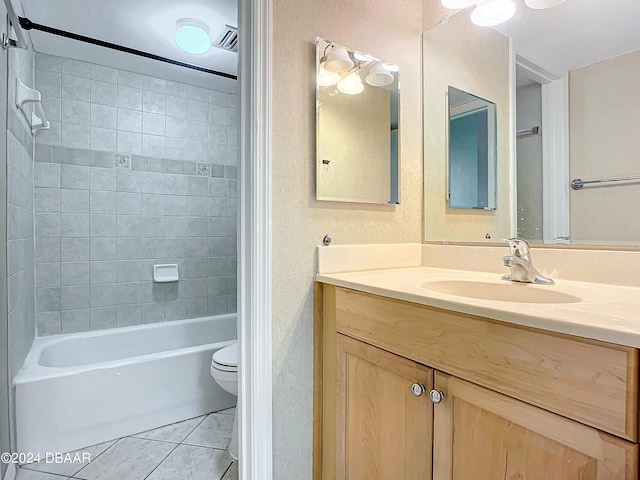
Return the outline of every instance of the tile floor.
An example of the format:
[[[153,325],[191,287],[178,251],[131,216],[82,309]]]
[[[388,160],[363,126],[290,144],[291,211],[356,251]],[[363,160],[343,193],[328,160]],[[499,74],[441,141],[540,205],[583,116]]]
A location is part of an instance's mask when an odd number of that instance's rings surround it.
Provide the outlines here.
[[[79,450],[78,453],[90,453],[91,463],[47,463],[43,462],[25,465],[19,469],[17,480],[178,480],[238,480],[237,466],[226,450],[231,433],[235,408],[184,421]]]

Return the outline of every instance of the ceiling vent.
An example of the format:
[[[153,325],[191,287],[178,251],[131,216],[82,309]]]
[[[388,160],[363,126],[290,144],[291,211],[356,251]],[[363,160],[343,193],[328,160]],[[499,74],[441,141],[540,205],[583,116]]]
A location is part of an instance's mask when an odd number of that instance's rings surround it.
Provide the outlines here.
[[[225,28],[218,37],[213,44],[213,46],[226,50],[234,52],[237,52],[238,46],[238,37],[237,28],[226,25]]]

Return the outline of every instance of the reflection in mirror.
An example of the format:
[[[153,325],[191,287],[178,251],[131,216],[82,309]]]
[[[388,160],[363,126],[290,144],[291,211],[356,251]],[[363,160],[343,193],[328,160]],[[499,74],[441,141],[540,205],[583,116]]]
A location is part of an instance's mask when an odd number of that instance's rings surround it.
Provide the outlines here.
[[[484,209],[495,209],[495,166],[496,162],[495,103],[489,101],[453,87],[449,86],[448,92],[449,112],[449,150],[448,154],[449,170],[449,189],[448,194],[449,208]]]
[[[475,94],[479,91],[460,82],[459,75],[478,83],[495,80],[494,71],[474,69],[470,62],[478,57],[489,63],[503,54],[485,41],[490,32],[501,32],[511,43],[509,74],[513,80],[502,86],[505,94],[511,89],[513,102],[509,105],[512,121],[508,124],[497,123],[497,140],[509,136],[514,146],[516,172],[508,186],[499,183],[504,167],[498,151],[498,211],[502,211],[501,197],[505,187],[511,191],[512,234],[529,239],[531,243],[640,246],[640,227],[629,207],[640,204],[640,172],[637,128],[640,109],[637,80],[640,76],[640,3],[636,0],[613,0],[598,2],[568,0],[552,8],[537,11],[527,8],[524,2],[517,2],[514,18],[494,27],[474,28],[467,11],[461,11],[424,34],[425,42],[424,102],[426,110],[431,98],[437,98],[441,91],[428,76],[436,69],[448,72],[450,83]],[[440,193],[427,176],[437,168],[429,149],[436,140],[428,138],[439,127],[425,115],[425,241],[454,240],[464,242],[478,242],[480,231],[469,229],[463,232],[453,215],[440,223],[441,228],[432,228],[441,218],[429,213],[429,206]],[[574,179],[594,181],[577,190],[570,187]],[[497,99],[497,114],[499,120],[502,101]]]
[[[316,198],[320,200],[382,204],[399,204],[399,155],[398,140],[399,136],[398,105],[399,99],[398,68],[371,56],[319,38],[317,42],[316,121]]]
[[[475,26],[470,19],[466,9],[427,31],[423,35],[424,193],[424,239],[428,241],[471,242],[495,241],[513,236],[512,189],[513,144],[509,134],[512,100],[511,45],[508,37],[490,28]],[[486,146],[479,146],[492,160],[485,170],[477,167],[477,154],[474,162],[456,160],[456,154],[460,149],[454,140],[454,159],[450,161],[450,148],[449,102],[456,106],[458,97],[470,99],[465,91],[472,94],[474,103],[485,99],[490,118],[496,123],[492,133],[488,121],[485,134],[479,139],[491,139]],[[473,148],[478,149],[478,141],[470,137]],[[449,94],[452,85],[458,93]],[[472,200],[460,196],[471,194]],[[478,179],[484,185],[478,190]],[[455,124],[452,137],[457,137]],[[450,187],[453,199],[448,199]],[[457,105],[455,109],[460,110],[464,107]],[[443,101],[451,96],[451,101]]]

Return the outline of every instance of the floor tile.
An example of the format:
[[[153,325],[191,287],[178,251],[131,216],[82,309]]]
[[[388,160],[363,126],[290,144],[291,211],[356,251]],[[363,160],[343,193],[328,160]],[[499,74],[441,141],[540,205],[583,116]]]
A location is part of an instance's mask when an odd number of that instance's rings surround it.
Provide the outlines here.
[[[94,461],[75,474],[75,478],[90,480],[143,480],[157,467],[177,445],[171,443],[127,437],[120,440]]]
[[[174,480],[178,479],[199,480],[220,480],[232,463],[232,459],[226,451],[218,450],[209,448],[186,445],[179,445],[148,478],[148,480]]]
[[[40,472],[32,470],[28,470],[23,468],[19,468],[17,473],[16,480],[67,480],[68,476],[60,476],[47,473]]]
[[[23,466],[26,469],[56,474],[67,477],[72,476],[81,469],[87,465],[87,463],[82,463],[81,459],[77,462],[73,462],[55,463],[51,461],[47,462],[47,458],[38,463],[27,464]],[[114,440],[78,450],[70,453],[72,460],[76,453],[81,456],[84,454],[88,454],[91,462],[95,461],[99,455],[100,455],[115,443],[117,441]]]
[[[235,415],[236,413],[236,407],[231,407],[233,408],[230,408],[216,412],[217,413],[222,414]]]
[[[201,423],[205,416],[199,417],[172,424],[155,429],[132,435],[132,437],[176,443],[182,443],[192,431]]]
[[[233,424],[233,416],[224,414],[211,413],[184,441],[185,444],[207,447],[222,449],[226,449],[229,443]]]
[[[222,480],[238,480],[239,476],[238,469],[238,464],[235,460],[229,469],[224,476]]]

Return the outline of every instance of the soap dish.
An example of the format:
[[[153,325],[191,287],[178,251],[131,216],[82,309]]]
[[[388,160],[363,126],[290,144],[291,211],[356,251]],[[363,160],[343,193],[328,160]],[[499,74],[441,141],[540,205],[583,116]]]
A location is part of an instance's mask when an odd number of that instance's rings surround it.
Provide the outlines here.
[[[161,264],[153,266],[153,274],[154,282],[161,283],[174,282],[179,280],[178,268],[178,264]]]

